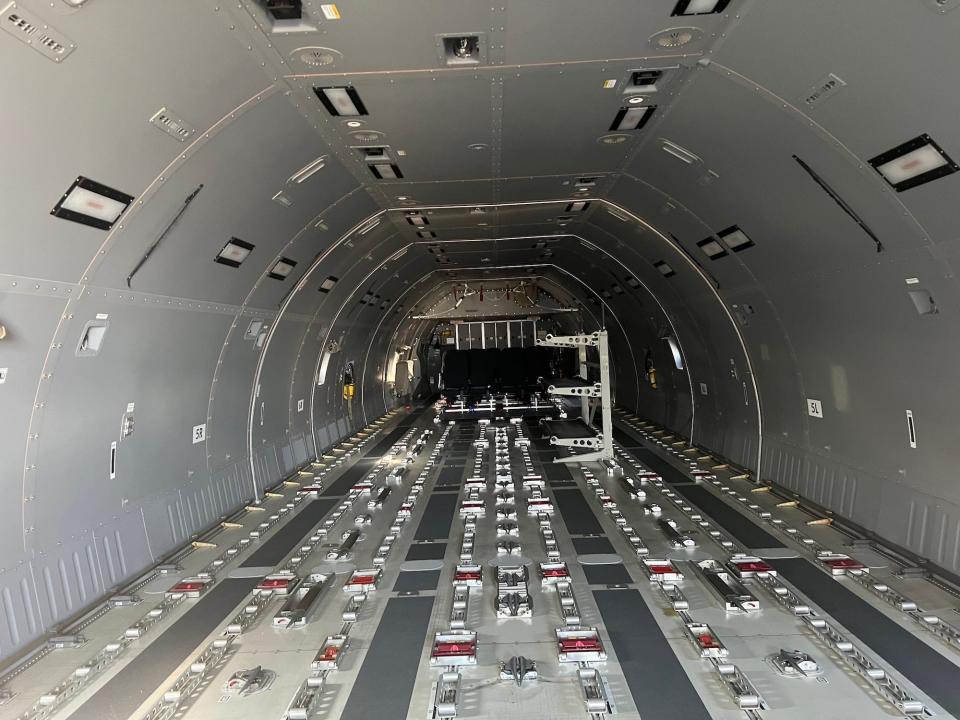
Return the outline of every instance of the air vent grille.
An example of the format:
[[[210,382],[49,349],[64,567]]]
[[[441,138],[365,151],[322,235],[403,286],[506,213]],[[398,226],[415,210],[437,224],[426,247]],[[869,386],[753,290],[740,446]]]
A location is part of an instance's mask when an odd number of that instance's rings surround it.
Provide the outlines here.
[[[179,116],[165,107],[163,107],[154,114],[150,119],[151,124],[178,140],[184,142],[190,139],[195,133],[195,129],[187,123]]]
[[[650,44],[661,49],[673,49],[685,46],[700,40],[703,36],[703,31],[695,27],[680,27],[674,28],[666,29],[652,35],[649,39]]]
[[[54,62],[60,63],[76,49],[76,44],[71,41],[64,35],[38,17],[18,7],[17,2],[8,2],[0,12],[0,27],[9,34]]]

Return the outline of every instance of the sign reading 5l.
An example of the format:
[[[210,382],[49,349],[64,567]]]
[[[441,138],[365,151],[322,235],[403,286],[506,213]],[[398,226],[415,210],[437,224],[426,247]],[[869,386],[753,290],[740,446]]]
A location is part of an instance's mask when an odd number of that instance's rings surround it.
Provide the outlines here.
[[[202,424],[193,427],[192,438],[193,444],[196,444],[205,441],[206,433],[206,424]]]
[[[812,417],[819,418],[823,418],[823,410],[821,401],[813,399],[807,399],[807,404],[808,414]]]

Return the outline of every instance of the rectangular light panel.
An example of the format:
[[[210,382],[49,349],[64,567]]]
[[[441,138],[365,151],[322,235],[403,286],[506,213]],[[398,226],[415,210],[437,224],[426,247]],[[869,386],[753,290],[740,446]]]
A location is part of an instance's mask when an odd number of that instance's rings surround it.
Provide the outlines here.
[[[654,267],[665,277],[670,277],[675,275],[675,271],[667,263],[662,261],[657,261],[659,262],[654,263]]]
[[[590,202],[584,201],[576,201],[568,204],[565,209],[565,212],[580,212],[586,210]]]
[[[51,212],[53,216],[105,230],[109,230],[128,207],[134,197],[81,176],[76,179]]]
[[[956,172],[959,167],[928,135],[922,135],[870,160],[870,164],[899,192]]]
[[[227,265],[231,267],[239,267],[254,249],[253,245],[237,238],[231,238],[220,251],[214,259],[218,263]]]
[[[403,175],[398,166],[394,164],[380,163],[368,165],[373,175],[379,179],[393,179],[402,178]]]
[[[283,280],[287,278],[297,264],[296,262],[287,258],[280,258],[269,273],[269,276],[274,279]]]
[[[711,260],[718,259],[727,255],[727,253],[723,246],[716,240],[711,237],[696,243]]]
[[[331,291],[338,281],[338,278],[333,276],[329,276],[322,282],[318,288],[320,292],[327,293]]]
[[[367,115],[368,113],[356,90],[351,86],[325,88],[315,87],[314,91],[330,114],[334,116],[353,117]]]
[[[703,15],[722,12],[729,4],[730,0],[679,0],[671,14],[675,16]]]
[[[735,252],[739,252],[755,245],[753,242],[738,226],[733,226],[717,233],[727,247]]]
[[[645,107],[621,107],[609,129],[611,131],[617,131],[634,130],[642,128],[653,114],[657,106],[647,106]]]

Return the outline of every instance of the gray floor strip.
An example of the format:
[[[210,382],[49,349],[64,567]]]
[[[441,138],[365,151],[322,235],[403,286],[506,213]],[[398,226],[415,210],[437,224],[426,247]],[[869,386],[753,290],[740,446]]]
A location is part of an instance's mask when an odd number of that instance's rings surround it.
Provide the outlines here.
[[[299,544],[309,534],[310,530],[326,516],[339,501],[334,498],[317,498],[306,501],[306,506],[283,525],[245,560],[239,567],[272,567],[276,565]]]
[[[447,543],[437,542],[435,543],[420,543],[411,545],[405,558],[407,561],[418,560],[442,560],[446,553]]]
[[[592,537],[590,538],[573,538],[574,548],[578,555],[605,554],[613,554],[615,551],[610,541],[605,537]]]
[[[603,530],[595,514],[586,501],[582,492],[578,489],[571,489],[567,490],[555,490],[553,494],[568,531],[571,535],[586,534],[602,534]]]
[[[746,516],[726,503],[706,488],[696,485],[679,485],[675,490],[696,506],[744,545],[749,548],[780,548],[785,547],[784,543],[756,524]]]
[[[949,713],[960,719],[960,669],[909,631],[901,626],[806,560],[807,559],[777,559],[768,561],[792,584],[812,601],[839,622]]]
[[[393,589],[394,592],[403,592],[437,590],[441,572],[438,570],[427,570],[425,571],[404,571],[400,572],[397,579],[394,584]]]
[[[665,482],[675,485],[692,483],[693,480],[668,462],[649,449],[638,447],[639,443],[622,430],[615,429],[613,433],[615,440],[624,447],[626,451],[652,470],[662,476]]]
[[[421,652],[428,628],[434,600],[433,596],[392,598],[387,601],[386,608],[363,662],[341,717],[348,718],[386,720],[405,720],[408,716],[408,710],[420,662]],[[423,713],[413,713],[418,717]]]
[[[568,466],[564,464],[544,463],[544,470],[547,478],[551,483],[556,482],[573,482],[573,477]]]
[[[71,720],[128,720],[136,710],[192,652],[198,649],[204,640],[256,586],[258,579],[228,579],[222,581],[209,591],[191,608],[85,702],[70,716]]]
[[[590,564],[581,566],[586,576],[588,584],[602,585],[623,584],[631,584],[633,581],[623,564]]]
[[[415,535],[415,540],[427,540],[448,539],[453,518],[457,505],[457,494],[448,494],[433,494],[430,498]]]
[[[621,668],[641,717],[662,720],[710,720],[710,715],[639,592],[630,590],[598,590],[593,593]]]

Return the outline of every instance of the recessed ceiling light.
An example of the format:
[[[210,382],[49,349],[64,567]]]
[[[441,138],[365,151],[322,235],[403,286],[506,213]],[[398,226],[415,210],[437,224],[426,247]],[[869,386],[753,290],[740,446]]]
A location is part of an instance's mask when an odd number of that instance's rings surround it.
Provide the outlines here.
[[[565,209],[565,212],[580,212],[586,210],[590,203],[586,201],[575,201],[568,204]]]
[[[288,180],[287,183],[301,184],[325,167],[325,163],[328,158],[327,154],[321,156],[312,161],[292,175]]]
[[[614,145],[621,144],[627,141],[629,137],[623,134],[602,135],[598,140],[601,144]]]
[[[754,242],[737,226],[732,226],[718,233],[718,234],[728,248],[735,252],[739,252],[754,246]]]
[[[646,99],[642,96],[633,96],[628,98],[627,103],[633,105],[637,105],[642,104]]]
[[[320,285],[318,289],[320,292],[327,293],[331,291],[338,281],[338,278],[334,276],[328,276]]]
[[[618,112],[609,130],[614,131],[636,130],[641,128],[645,125],[656,109],[656,106],[649,106],[645,107],[622,107]]]
[[[712,260],[721,258],[727,255],[727,253],[723,246],[713,237],[709,237],[697,243],[698,247]]]
[[[296,262],[287,258],[281,257],[268,274],[272,279],[283,280],[287,278],[297,264]]]
[[[357,128],[362,127],[364,123],[358,120],[350,120],[345,123],[348,127],[353,128]]]
[[[898,192],[915,187],[941,177],[957,172],[958,166],[928,135],[924,134],[873,158],[869,162],[887,181]]]
[[[707,14],[719,13],[726,9],[731,0],[679,0],[676,5],[671,15],[676,16],[702,15]]]
[[[254,245],[237,238],[231,238],[220,251],[214,259],[218,263],[227,265],[234,268],[239,267],[254,249]]]
[[[340,86],[338,87],[314,87],[314,92],[331,115],[336,116],[362,116],[368,113],[354,86]]]
[[[399,201],[404,201],[408,200],[408,197],[406,196],[398,196],[395,198]]]
[[[403,175],[399,168],[396,164],[382,163],[377,163],[368,166],[374,176],[378,179],[394,179],[403,178]]]
[[[662,261],[657,261],[659,262],[654,263],[654,267],[665,277],[670,277],[675,275],[675,271],[667,263]]]
[[[105,230],[109,230],[132,202],[134,197],[81,176],[76,179],[50,213],[54,216]]]

